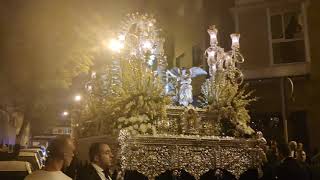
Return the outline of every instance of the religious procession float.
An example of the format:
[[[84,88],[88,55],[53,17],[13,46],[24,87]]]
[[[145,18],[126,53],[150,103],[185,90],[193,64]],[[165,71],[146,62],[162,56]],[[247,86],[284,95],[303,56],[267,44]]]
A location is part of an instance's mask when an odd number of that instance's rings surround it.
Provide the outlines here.
[[[171,69],[167,67],[167,62],[164,49],[164,39],[154,17],[147,14],[134,13],[127,16],[123,23],[116,39],[112,40],[110,48],[114,49],[113,60],[93,73],[86,84],[87,93],[86,102],[81,115],[86,121],[81,122],[80,134],[87,136],[106,134],[112,134],[118,136],[119,150],[118,150],[121,169],[139,172],[149,179],[154,179],[166,171],[174,171],[179,176],[179,170],[183,170],[198,179],[210,170],[223,169],[228,171],[238,178],[242,173],[251,168],[257,168],[261,165],[262,153],[261,145],[263,137],[256,134],[253,129],[249,127],[250,116],[247,107],[251,102],[256,100],[243,82],[243,73],[236,67],[245,60],[239,50],[239,34],[231,34],[232,45],[231,50],[226,51],[218,45],[217,37],[218,31],[214,26],[209,27],[208,32],[210,39],[210,45],[205,52],[207,66],[206,70],[199,67],[183,68],[175,67]],[[192,79],[199,76],[207,77],[201,87],[201,95],[195,98],[193,94]]]

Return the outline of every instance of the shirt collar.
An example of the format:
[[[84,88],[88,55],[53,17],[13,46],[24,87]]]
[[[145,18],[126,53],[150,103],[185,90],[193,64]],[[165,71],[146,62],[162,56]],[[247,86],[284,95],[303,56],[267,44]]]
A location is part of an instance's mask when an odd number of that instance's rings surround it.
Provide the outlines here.
[[[96,171],[104,173],[103,172],[104,170],[99,166],[97,164],[93,163],[91,163],[92,165],[96,170]]]

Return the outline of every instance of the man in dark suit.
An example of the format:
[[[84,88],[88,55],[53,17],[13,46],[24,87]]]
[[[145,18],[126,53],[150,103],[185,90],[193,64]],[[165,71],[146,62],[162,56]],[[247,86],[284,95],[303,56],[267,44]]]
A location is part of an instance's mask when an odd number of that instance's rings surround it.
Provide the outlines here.
[[[113,155],[110,148],[107,144],[103,143],[93,143],[90,147],[89,152],[90,164],[79,172],[79,180],[112,180],[109,171],[111,164],[113,156]]]
[[[309,178],[308,174],[304,168],[303,168],[295,158],[291,156],[289,148],[287,144],[279,144],[278,149],[280,158],[282,159],[280,164],[276,169],[276,177],[280,180],[308,180]]]

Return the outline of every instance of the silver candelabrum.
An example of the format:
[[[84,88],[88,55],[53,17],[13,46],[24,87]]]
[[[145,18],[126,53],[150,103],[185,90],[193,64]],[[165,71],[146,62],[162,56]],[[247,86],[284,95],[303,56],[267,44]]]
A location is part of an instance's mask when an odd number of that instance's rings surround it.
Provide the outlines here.
[[[210,37],[210,47],[206,49],[205,54],[207,59],[207,63],[209,67],[209,74],[213,81],[215,79],[215,75],[217,71],[221,71],[232,79],[238,84],[241,84],[243,81],[243,75],[241,71],[237,68],[237,64],[239,63],[243,63],[244,61],[243,55],[240,52],[240,44],[239,42],[240,38],[240,34],[236,33],[230,35],[232,41],[231,50],[226,52],[225,52],[224,48],[218,46],[218,42],[217,37],[218,32],[217,28],[213,25],[209,27],[208,31],[207,31]]]

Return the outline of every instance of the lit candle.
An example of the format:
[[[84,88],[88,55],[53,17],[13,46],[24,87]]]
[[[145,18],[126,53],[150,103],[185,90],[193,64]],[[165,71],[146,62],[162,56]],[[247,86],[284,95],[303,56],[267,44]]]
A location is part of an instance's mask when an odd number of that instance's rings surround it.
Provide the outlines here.
[[[208,30],[208,33],[210,37],[210,45],[213,46],[217,45],[218,43],[217,38],[217,34],[218,30],[216,29],[214,25],[212,26],[210,26]]]

